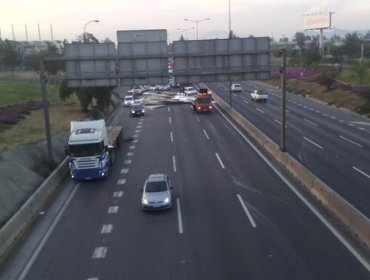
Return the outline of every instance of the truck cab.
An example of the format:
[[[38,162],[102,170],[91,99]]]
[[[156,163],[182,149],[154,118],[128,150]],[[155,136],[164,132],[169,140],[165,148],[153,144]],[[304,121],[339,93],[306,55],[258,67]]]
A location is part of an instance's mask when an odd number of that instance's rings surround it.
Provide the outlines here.
[[[212,99],[212,95],[210,91],[209,92],[207,88],[201,88],[195,97],[192,103],[193,110],[197,112],[212,112],[213,108]]]

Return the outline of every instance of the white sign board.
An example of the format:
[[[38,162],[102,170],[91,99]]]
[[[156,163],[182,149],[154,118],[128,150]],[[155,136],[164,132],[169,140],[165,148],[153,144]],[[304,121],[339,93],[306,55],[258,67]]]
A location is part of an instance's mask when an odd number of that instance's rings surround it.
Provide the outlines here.
[[[331,28],[331,17],[330,13],[317,13],[313,14],[308,14],[304,15],[304,29],[306,30],[319,29],[326,29]]]

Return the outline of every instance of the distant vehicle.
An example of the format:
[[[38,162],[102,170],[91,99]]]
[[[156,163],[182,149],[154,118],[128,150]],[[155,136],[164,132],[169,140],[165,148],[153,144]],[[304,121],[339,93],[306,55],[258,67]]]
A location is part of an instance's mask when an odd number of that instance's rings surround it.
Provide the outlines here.
[[[143,210],[158,210],[167,209],[172,207],[172,196],[171,192],[172,188],[169,179],[167,175],[163,173],[155,173],[151,174],[146,178],[142,192],[142,200],[141,202]]]
[[[69,139],[68,144],[65,148],[66,155],[69,155],[69,164],[71,177],[76,181],[91,180],[93,179],[104,178],[108,176],[108,172],[112,165],[115,157],[116,150],[120,147],[122,134],[122,127],[118,126],[106,127],[105,120],[88,121],[71,121],[71,133]]]
[[[128,107],[132,105],[134,101],[134,97],[132,95],[128,95],[124,97],[123,105],[126,107]]]
[[[242,88],[240,84],[235,83],[231,85],[231,91],[234,92],[242,92]]]
[[[198,93],[198,92],[194,87],[188,86],[186,87],[184,87],[184,94],[187,95],[194,95]]]
[[[159,90],[161,91],[165,91],[170,89],[170,85],[168,84],[164,85],[159,85]]]
[[[144,116],[145,112],[145,110],[144,106],[141,102],[139,103],[133,103],[131,106],[130,111],[130,115],[133,116]]]
[[[158,85],[151,85],[150,87],[149,85],[149,90],[152,91],[157,91],[158,89]]]
[[[135,85],[132,90],[133,90],[134,94],[139,94],[139,95],[145,92],[145,87],[142,85]]]
[[[268,97],[267,93],[260,90],[254,90],[251,94],[251,99],[257,102],[267,102]]]
[[[212,96],[211,92],[209,92],[207,88],[201,88],[200,90],[199,88],[199,93],[197,94],[192,102],[192,107],[194,111],[199,112],[212,112],[213,108],[212,101]]]

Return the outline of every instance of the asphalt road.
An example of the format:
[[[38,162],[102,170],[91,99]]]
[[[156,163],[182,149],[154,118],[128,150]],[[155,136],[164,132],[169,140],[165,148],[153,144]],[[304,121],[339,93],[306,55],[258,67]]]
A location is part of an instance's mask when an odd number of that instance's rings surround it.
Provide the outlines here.
[[[211,114],[197,114],[187,104],[167,106],[148,110],[143,118],[129,118],[127,108],[123,108],[115,117],[114,123],[123,125],[126,133],[135,139],[122,145],[110,176],[105,180],[82,183],[75,185],[69,178],[61,188],[61,196],[65,196],[64,203],[54,203],[36,223],[0,271],[1,279],[30,279],[213,279],[370,279],[370,273],[290,189],[245,140],[222,116],[218,109]],[[147,173],[166,172],[171,179],[175,204],[169,211],[151,213],[143,212],[140,207],[141,190]],[[22,249],[30,246],[29,241],[34,245],[30,257],[20,261]],[[40,243],[34,239],[34,235],[46,236]],[[48,233],[41,233],[38,227],[45,227]],[[58,205],[65,207],[58,211],[52,209]]]
[[[286,114],[286,145],[287,151],[333,189],[363,213],[370,218],[370,205],[368,201],[370,194],[370,121],[355,114],[326,105],[311,99],[287,93]],[[232,106],[280,146],[281,116],[281,91],[277,90],[258,82],[242,82],[244,92],[233,95]],[[268,90],[269,98],[267,103],[258,103],[250,100],[250,93],[256,88]],[[209,85],[212,89],[226,101],[229,102],[228,83],[214,83]]]

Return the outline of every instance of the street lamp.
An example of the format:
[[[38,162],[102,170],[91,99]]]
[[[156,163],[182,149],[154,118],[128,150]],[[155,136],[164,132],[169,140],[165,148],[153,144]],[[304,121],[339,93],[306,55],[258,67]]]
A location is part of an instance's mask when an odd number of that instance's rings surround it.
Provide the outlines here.
[[[201,22],[208,20],[210,20],[210,18],[207,18],[199,20],[183,19],[186,21],[189,21],[195,23],[196,25],[196,31],[197,35],[196,39],[198,40],[198,24]]]
[[[95,23],[101,22],[98,20],[91,20],[87,22],[84,26],[82,35],[82,39],[84,42],[84,36],[87,25],[93,22],[97,22]]]
[[[196,28],[194,27],[190,28],[182,29],[181,28],[177,28],[177,30],[181,32],[182,35],[182,32],[185,32],[185,36],[187,40],[187,31],[194,29]]]

